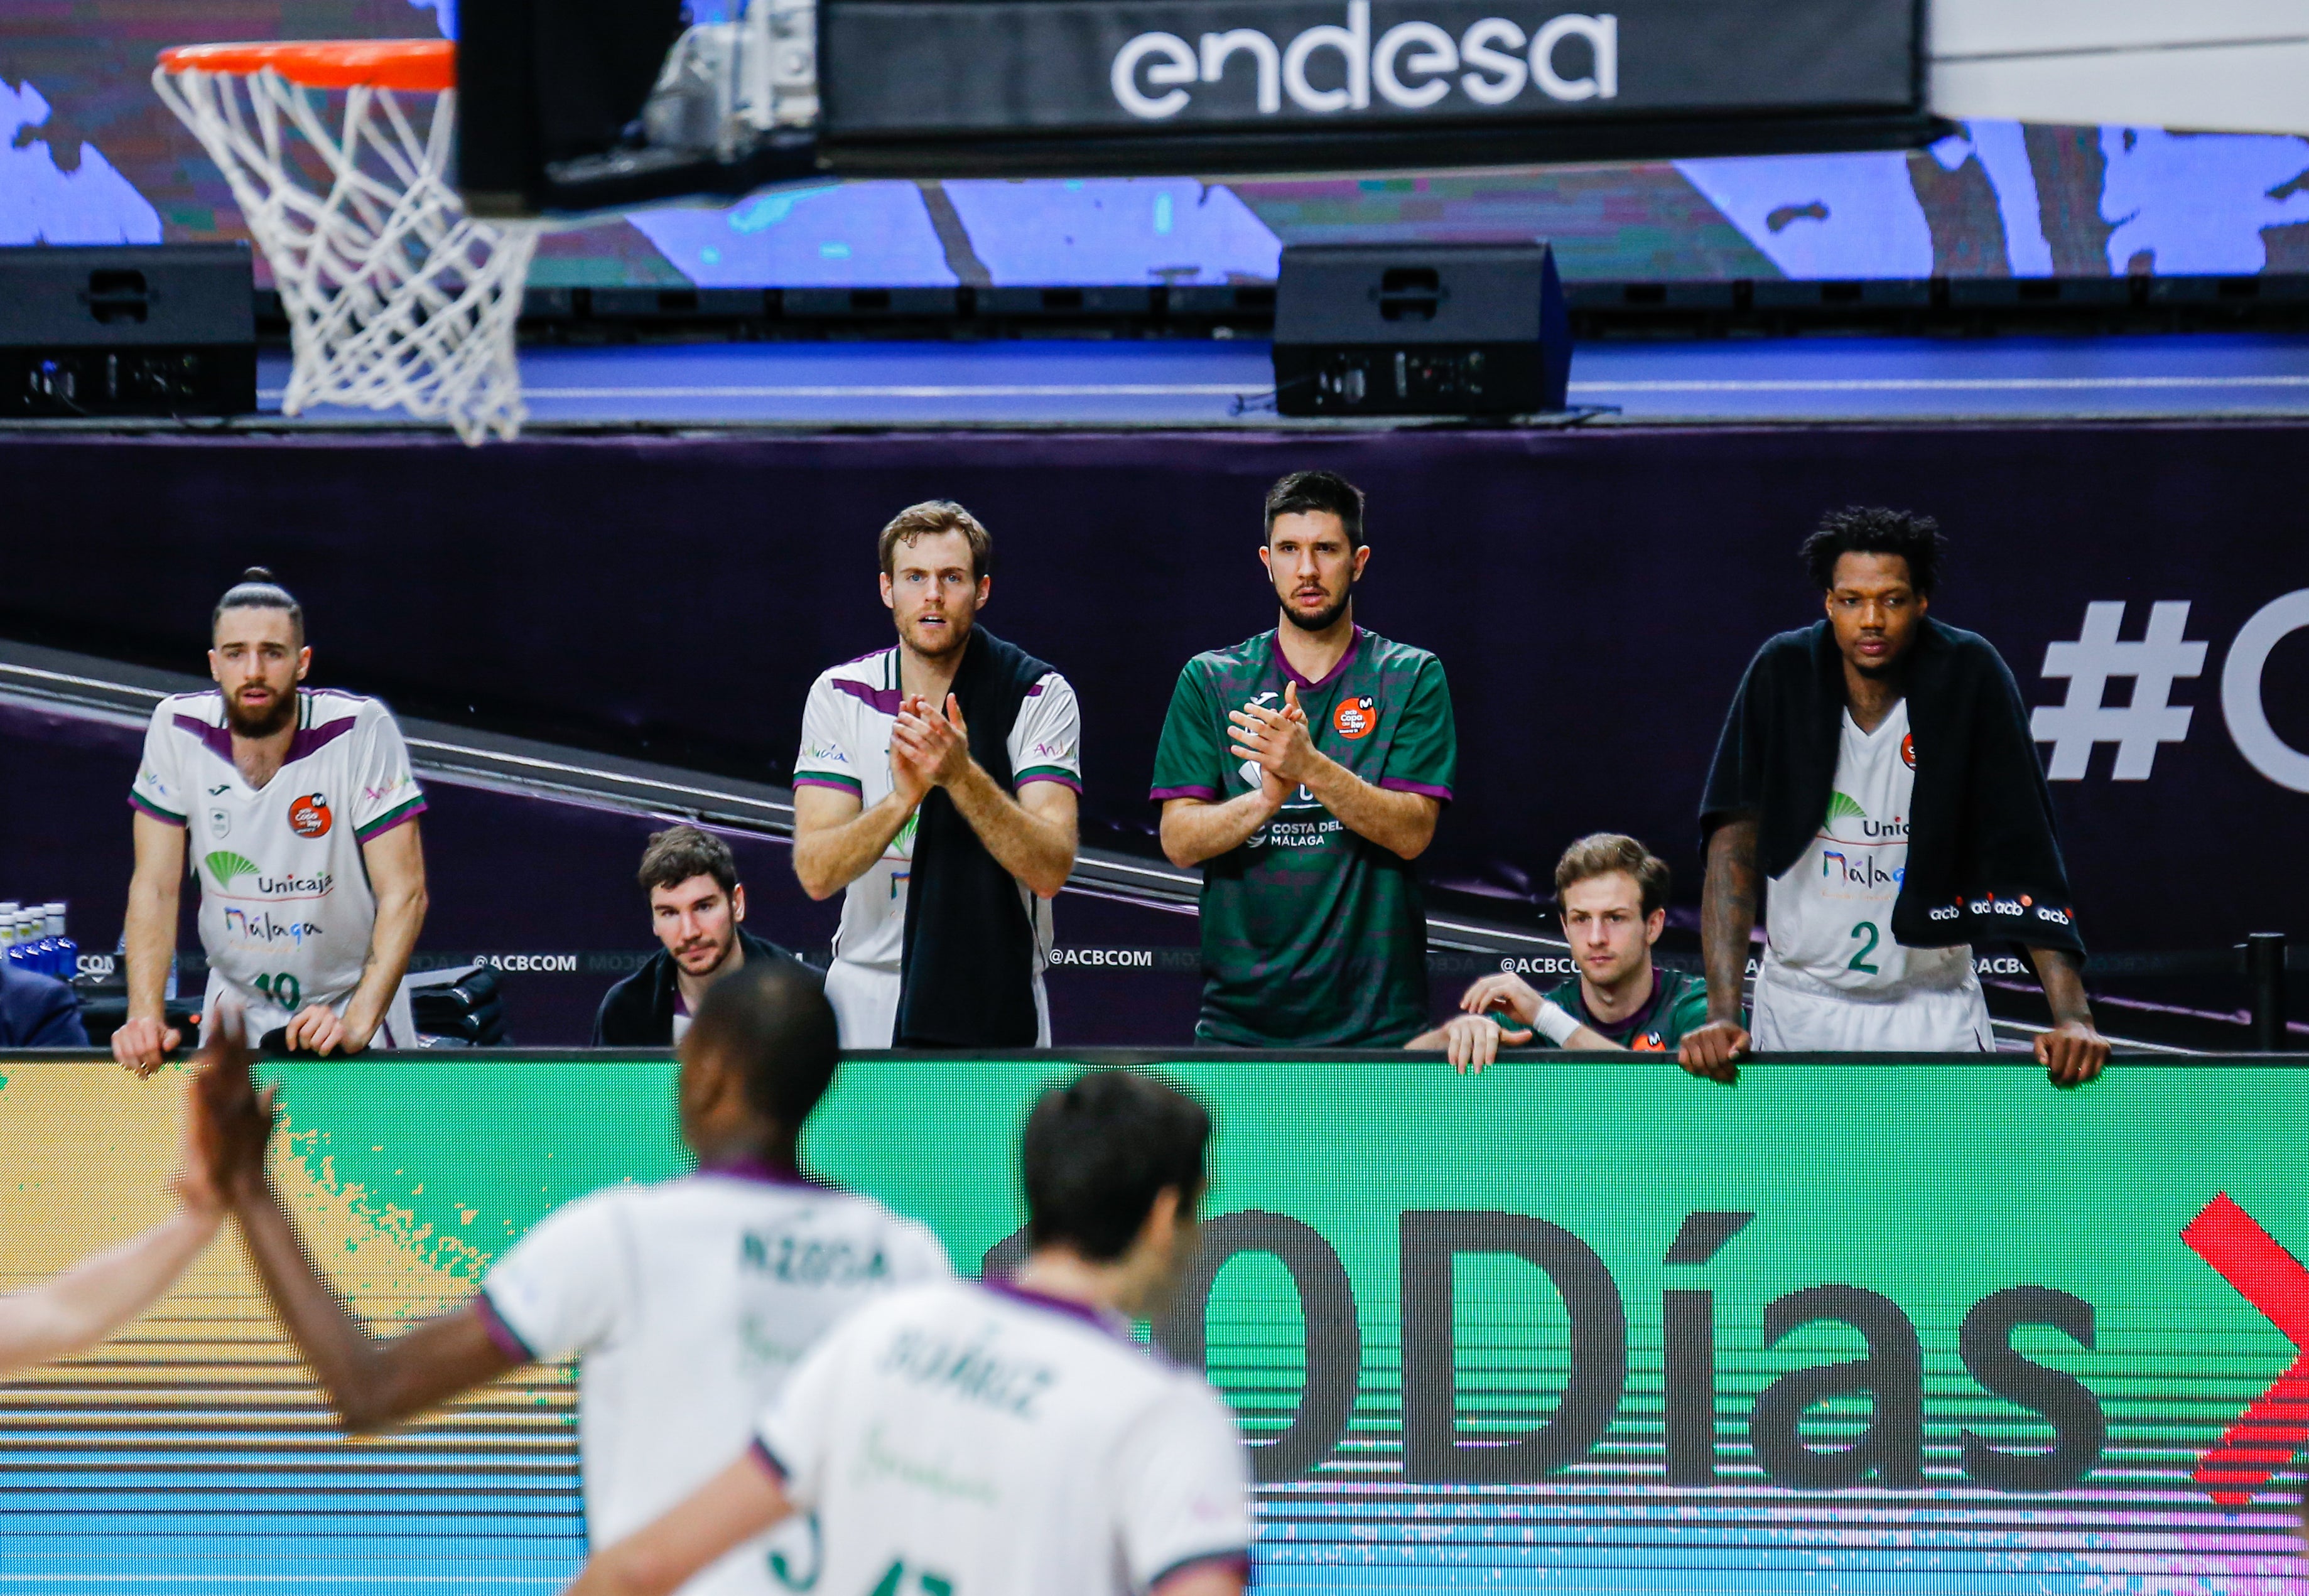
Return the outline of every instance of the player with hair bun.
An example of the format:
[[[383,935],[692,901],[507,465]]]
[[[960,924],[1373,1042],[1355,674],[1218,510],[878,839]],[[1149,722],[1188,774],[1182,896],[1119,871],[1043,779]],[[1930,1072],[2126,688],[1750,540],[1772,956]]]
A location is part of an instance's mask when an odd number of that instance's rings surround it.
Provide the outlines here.
[[[200,884],[199,933],[210,968],[202,1012],[209,1028],[227,996],[244,1005],[250,1035],[292,1050],[324,1055],[416,1045],[411,1012],[401,985],[428,906],[417,816],[426,807],[398,726],[383,703],[342,691],[302,687],[312,661],[300,604],[262,567],[251,567],[215,606],[208,660],[215,689],[166,697],[154,711],[132,792],[135,858],[125,926],[128,1016],[112,1038],[120,1064],[148,1076],[182,1040],[166,1021],[164,983],[175,946],[181,884],[189,866]]]

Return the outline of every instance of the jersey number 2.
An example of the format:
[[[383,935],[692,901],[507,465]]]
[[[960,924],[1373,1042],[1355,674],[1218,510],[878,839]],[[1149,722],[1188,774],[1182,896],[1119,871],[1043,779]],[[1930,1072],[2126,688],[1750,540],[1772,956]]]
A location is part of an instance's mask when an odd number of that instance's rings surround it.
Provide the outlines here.
[[[922,1596],[954,1596],[955,1585],[946,1577],[922,1570],[912,1571],[912,1583],[908,1580],[908,1572],[902,1561],[894,1561],[873,1589],[869,1596],[906,1596],[907,1592],[917,1592]]]
[[[1879,929],[1872,921],[1855,924],[1851,933],[1853,938],[1857,939],[1865,935],[1865,944],[1854,953],[1847,966],[1850,971],[1872,974],[1879,973],[1878,966],[1868,962],[1869,956],[1876,950],[1880,938]]]

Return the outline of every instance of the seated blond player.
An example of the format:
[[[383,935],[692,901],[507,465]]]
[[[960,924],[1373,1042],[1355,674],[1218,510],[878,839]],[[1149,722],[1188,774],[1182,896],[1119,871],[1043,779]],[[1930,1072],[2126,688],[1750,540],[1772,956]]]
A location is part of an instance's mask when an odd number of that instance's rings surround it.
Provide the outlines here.
[[[1044,1091],[1026,1121],[1022,1153],[1029,1255],[1015,1281],[921,1285],[860,1307],[806,1355],[758,1424],[753,1446],[661,1517],[597,1553],[569,1596],[661,1596],[734,1546],[798,1510],[817,1513],[824,1550],[816,1590],[852,1596],[1241,1596],[1252,1540],[1247,1462],[1232,1414],[1198,1372],[1150,1355],[1131,1339],[1130,1318],[1150,1318],[1165,1306],[1193,1255],[1212,1122],[1199,1104],[1149,1076],[1107,1069]]]
[[[1670,868],[1631,836],[1597,833],[1574,842],[1559,860],[1554,877],[1562,927],[1580,974],[1544,996],[1511,972],[1488,976],[1472,985],[1460,1002],[1465,1014],[1407,1043],[1410,1049],[1442,1050],[1460,1072],[1479,1071],[1494,1060],[1500,1045],[1525,1046],[1541,1033],[1557,1047],[1674,1052],[1683,1033],[1706,1022],[1708,996],[1702,977],[1656,967],[1650,952],[1664,930]]]
[[[187,1151],[181,1168],[169,1183],[180,1211],[134,1239],[84,1260],[52,1280],[0,1298],[0,1377],[93,1347],[160,1299],[215,1236],[222,1217],[221,1204],[205,1175],[203,1162]]]

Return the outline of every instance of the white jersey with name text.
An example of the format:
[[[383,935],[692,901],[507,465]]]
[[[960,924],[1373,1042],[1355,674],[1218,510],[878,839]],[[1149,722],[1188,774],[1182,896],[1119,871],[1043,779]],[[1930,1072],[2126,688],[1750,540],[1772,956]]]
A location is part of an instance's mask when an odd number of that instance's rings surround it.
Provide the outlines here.
[[[1756,1003],[1760,1020],[1769,1019],[1778,1040],[1758,1044],[1809,1050],[1867,1045],[1931,1049],[1985,1045],[1986,1016],[1968,946],[1909,948],[1893,939],[1890,921],[1907,865],[1916,756],[1906,699],[1901,700],[1872,732],[1864,732],[1845,711],[1832,789],[1820,830],[1803,857],[1770,884],[1765,919],[1769,945],[1758,979]],[[1903,1027],[1891,1020],[1861,1026],[1799,1023],[1806,998],[1825,1015],[1854,1004],[1880,1007],[1904,1004],[1927,994],[1949,995],[1929,1004],[1933,1021]],[[1768,1017],[1777,994],[1784,1014]]]
[[[828,669],[814,682],[806,702],[801,744],[794,766],[794,787],[821,786],[852,794],[869,809],[894,790],[889,746],[901,698],[898,651],[895,646]],[[916,826],[911,816],[880,858],[846,888],[827,985],[842,1018],[842,1042],[846,1048],[889,1046],[902,959],[907,884]],[[1016,792],[1034,782],[1051,781],[1081,791],[1079,708],[1072,687],[1054,671],[1031,686],[1006,740]],[[1036,928],[1036,997],[1053,934],[1050,903],[1021,885],[1021,897]]]
[[[868,1199],[755,1169],[705,1172],[654,1185],[613,1187],[572,1203],[540,1220],[488,1274],[480,1305],[499,1342],[523,1359],[580,1356],[580,1458],[589,1540],[599,1549],[651,1523],[747,1449],[759,1411],[777,1398],[797,1365],[838,1318],[895,1288],[950,1277],[947,1255],[930,1231]],[[683,1596],[773,1596],[808,1587],[817,1555],[805,1524],[748,1542],[682,1587]]]
[[[963,1596],[1140,1596],[1187,1569],[1223,1563],[1248,1573],[1252,1534],[1247,1462],[1232,1413],[1198,1373],[1172,1366],[1133,1343],[1124,1323],[1074,1304],[996,1284],[951,1282],[898,1294],[860,1311],[813,1351],[762,1422],[757,1445],[795,1504],[818,1515],[825,1562],[819,1590],[848,1596],[882,1591]]]
[[[357,988],[368,953],[376,906],[361,847],[426,808],[401,731],[384,703],[335,689],[298,689],[296,729],[286,759],[263,789],[249,788],[236,767],[222,694],[216,690],[168,697],[155,709],[129,800],[139,812],[186,831],[188,869],[200,884],[199,932],[211,972],[204,1011],[213,1017],[217,998],[229,991],[244,1003],[251,1042],[284,1025],[298,1008],[319,1002],[341,1011]],[[406,997],[397,994],[370,1046],[406,1048],[416,1045]]]

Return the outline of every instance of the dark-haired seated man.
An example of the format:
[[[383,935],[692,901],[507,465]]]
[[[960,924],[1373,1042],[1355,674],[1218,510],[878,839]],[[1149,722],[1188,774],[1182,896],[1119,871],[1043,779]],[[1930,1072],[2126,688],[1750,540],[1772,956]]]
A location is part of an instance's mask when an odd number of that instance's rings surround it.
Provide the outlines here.
[[[496,1264],[473,1298],[392,1339],[373,1339],[319,1274],[267,1181],[265,1150],[276,1117],[271,1089],[257,1094],[237,1026],[224,1026],[198,1080],[195,1100],[215,1183],[238,1221],[274,1308],[350,1431],[367,1434],[397,1424],[529,1362],[582,1357],[580,1437],[586,1523],[597,1542],[630,1533],[683,1497],[748,1439],[754,1417],[780,1393],[803,1352],[843,1314],[890,1289],[950,1275],[945,1251],[928,1230],[868,1199],[817,1185],[797,1167],[798,1135],[836,1072],[835,1018],[816,979],[791,962],[771,962],[748,967],[707,991],[681,1048],[675,1100],[682,1139],[699,1161],[696,1174],[653,1185],[611,1186],[549,1213]],[[795,1587],[773,1576],[773,1557],[799,1571],[812,1566],[807,1544],[776,1552],[759,1543],[731,1554],[688,1587],[692,1596],[766,1596]]]
[[[2083,954],[2046,782],[2011,672],[1985,638],[1942,624],[1928,615],[1946,545],[1932,519],[1894,510],[1851,508],[1830,513],[1802,547],[1803,567],[1823,595],[1825,620],[1769,639],[1747,668],[1720,737],[1700,809],[1707,858],[1702,929],[1710,1019],[1683,1037],[1679,1060],[1693,1074],[1730,1080],[1751,1040],[1740,1015],[1741,987],[1760,906],[1768,938],[1753,996],[1753,1046],[1768,1051],[1987,1050],[1993,1045],[1970,945],[1983,938],[2027,945],[2048,998],[2054,1024],[2037,1038],[2036,1057],[2057,1084],[2097,1076],[2110,1051],[2093,1026],[2080,976]]]
[[[779,962],[800,963],[790,952],[743,930],[747,898],[727,841],[691,825],[679,824],[651,835],[637,877],[647,895],[653,930],[662,947],[637,971],[611,986],[597,1011],[593,1047],[667,1048],[680,1042],[710,986],[749,965]]]
[[[1544,996],[1512,972],[1486,976],[1471,986],[1461,1000],[1462,1014],[1406,1044],[1411,1049],[1440,1049],[1461,1074],[1479,1072],[1495,1059],[1500,1046],[1526,1047],[1540,1034],[1560,1048],[1673,1051],[1685,1032],[1706,1019],[1706,986],[1699,977],[1656,966],[1651,951],[1664,930],[1671,881],[1670,867],[1631,836],[1598,833],[1575,841],[1560,858],[1553,876],[1562,927],[1579,973]]]
[[[1205,1109],[1149,1076],[1105,1070],[1045,1091],[1029,1117],[1023,1143],[1029,1255],[1014,1281],[927,1285],[865,1307],[819,1342],[759,1424],[754,1445],[663,1518],[596,1556],[571,1596],[668,1592],[742,1540],[797,1511],[815,1512],[822,1531],[822,1591],[1064,1596],[1235,1596],[1245,1587],[1251,1536],[1247,1465],[1231,1413],[1199,1373],[1150,1357],[1131,1341],[1129,1319],[1152,1317],[1171,1296],[1193,1252],[1211,1126]]]

